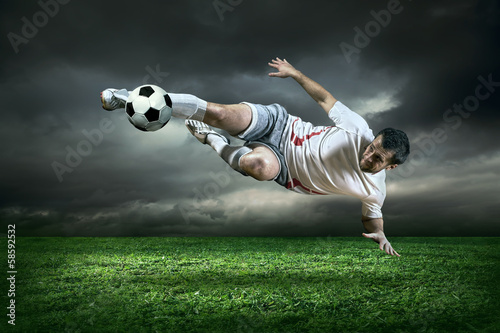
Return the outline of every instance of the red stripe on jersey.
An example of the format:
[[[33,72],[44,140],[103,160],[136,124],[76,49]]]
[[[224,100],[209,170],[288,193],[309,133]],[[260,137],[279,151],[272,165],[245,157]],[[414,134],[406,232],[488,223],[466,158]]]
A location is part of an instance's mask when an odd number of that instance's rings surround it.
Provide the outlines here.
[[[302,138],[299,138],[293,130],[293,128],[298,119],[297,119],[293,122],[292,127],[292,131],[291,135],[290,140],[294,145],[298,146],[302,146],[304,141],[308,140],[312,137],[320,134],[335,126],[332,126],[326,127],[323,129],[317,132],[313,132],[309,134]]]
[[[321,195],[325,195],[325,194],[314,191],[306,187],[297,179],[294,178],[290,181],[289,181],[286,187],[288,189],[290,189],[296,187],[300,187],[311,193]]]

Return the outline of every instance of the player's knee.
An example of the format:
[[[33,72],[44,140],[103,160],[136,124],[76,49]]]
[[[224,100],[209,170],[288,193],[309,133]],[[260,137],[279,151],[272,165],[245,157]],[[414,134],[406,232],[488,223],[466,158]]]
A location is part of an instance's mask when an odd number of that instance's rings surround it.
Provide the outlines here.
[[[262,181],[269,180],[274,178],[277,172],[275,167],[270,159],[265,156],[261,154],[255,153],[249,153],[251,154],[244,155],[240,161],[240,167],[249,175],[258,180]]]

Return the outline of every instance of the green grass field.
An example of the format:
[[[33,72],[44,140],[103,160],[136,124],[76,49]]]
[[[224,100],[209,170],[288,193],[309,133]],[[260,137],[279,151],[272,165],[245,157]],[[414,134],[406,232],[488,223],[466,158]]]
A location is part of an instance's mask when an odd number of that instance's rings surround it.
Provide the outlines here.
[[[16,238],[16,326],[9,325],[4,313],[0,331],[38,332],[344,332],[500,332],[500,238],[391,238],[392,244],[402,256],[398,258],[385,255],[372,241],[361,238]],[[8,305],[6,278],[2,278],[2,309]],[[6,250],[6,239],[2,238],[0,244]],[[3,266],[7,272],[6,255]]]

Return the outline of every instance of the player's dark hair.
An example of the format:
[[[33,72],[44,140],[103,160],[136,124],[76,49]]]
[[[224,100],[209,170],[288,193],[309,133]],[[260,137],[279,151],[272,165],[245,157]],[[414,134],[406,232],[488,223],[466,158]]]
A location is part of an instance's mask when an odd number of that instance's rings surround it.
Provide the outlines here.
[[[382,135],[382,146],[385,150],[392,151],[394,154],[392,161],[392,164],[403,164],[407,158],[410,152],[410,146],[408,138],[405,132],[392,128],[385,128],[379,132],[376,136]]]

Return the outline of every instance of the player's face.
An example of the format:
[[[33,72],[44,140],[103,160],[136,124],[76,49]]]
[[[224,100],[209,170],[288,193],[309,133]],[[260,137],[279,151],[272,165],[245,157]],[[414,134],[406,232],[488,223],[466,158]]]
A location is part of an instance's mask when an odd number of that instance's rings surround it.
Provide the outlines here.
[[[360,168],[363,172],[372,173],[374,174],[384,169],[394,169],[397,165],[391,163],[393,153],[389,151],[384,150],[382,146],[382,140],[381,136],[377,136],[366,148],[360,160],[359,164]]]

